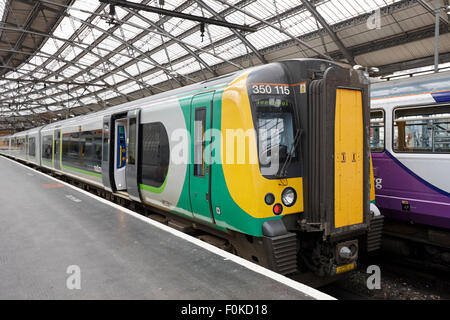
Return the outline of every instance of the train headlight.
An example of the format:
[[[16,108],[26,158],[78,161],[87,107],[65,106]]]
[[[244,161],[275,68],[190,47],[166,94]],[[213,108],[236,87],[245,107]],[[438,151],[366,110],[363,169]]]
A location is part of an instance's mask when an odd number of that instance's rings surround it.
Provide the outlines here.
[[[294,189],[290,187],[287,188],[282,191],[282,201],[284,205],[288,207],[292,206],[296,202],[297,196],[297,195]]]

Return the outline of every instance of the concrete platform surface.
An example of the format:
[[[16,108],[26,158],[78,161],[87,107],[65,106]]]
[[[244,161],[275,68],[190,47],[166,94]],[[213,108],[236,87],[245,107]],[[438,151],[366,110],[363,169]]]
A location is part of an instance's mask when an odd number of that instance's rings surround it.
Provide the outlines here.
[[[194,242],[185,239],[131,214],[127,210],[105,203],[83,192],[4,157],[0,157],[0,299],[258,299],[304,299],[327,298],[316,291],[307,287],[286,284],[283,276],[280,280],[254,271],[242,264],[215,253]]]

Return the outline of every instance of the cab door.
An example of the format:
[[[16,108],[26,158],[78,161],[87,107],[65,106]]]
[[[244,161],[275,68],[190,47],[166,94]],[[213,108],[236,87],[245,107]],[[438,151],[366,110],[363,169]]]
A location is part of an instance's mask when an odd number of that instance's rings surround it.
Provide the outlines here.
[[[335,129],[335,219],[335,227],[338,228],[363,223],[364,217],[364,170],[363,161],[364,147],[363,138],[364,132],[362,91],[354,89],[338,88],[336,94]]]
[[[209,154],[205,155],[206,144],[211,142],[211,134],[209,128],[211,130],[213,98],[214,92],[208,92],[194,96],[191,101],[191,122],[190,126],[191,140],[191,154],[190,177],[190,194],[193,216],[206,222],[215,223],[214,215],[212,211],[211,196],[211,167],[210,163],[211,155]]]

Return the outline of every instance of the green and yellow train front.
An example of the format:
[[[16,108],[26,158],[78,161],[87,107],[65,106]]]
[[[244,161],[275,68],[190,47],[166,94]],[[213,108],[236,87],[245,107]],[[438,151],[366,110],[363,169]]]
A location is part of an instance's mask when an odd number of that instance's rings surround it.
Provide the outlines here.
[[[306,266],[320,275],[330,275],[354,269],[360,248],[366,244],[371,221],[370,208],[370,155],[367,142],[368,118],[367,82],[359,72],[343,68],[322,60],[310,60],[271,64],[242,73],[224,88],[220,98],[220,130],[221,134],[220,155],[221,165],[213,164],[211,168],[213,176],[210,202],[216,225],[246,235],[245,238],[237,236],[234,246],[241,255],[258,262],[284,274],[295,272],[299,266]],[[215,158],[220,150],[213,150]]]

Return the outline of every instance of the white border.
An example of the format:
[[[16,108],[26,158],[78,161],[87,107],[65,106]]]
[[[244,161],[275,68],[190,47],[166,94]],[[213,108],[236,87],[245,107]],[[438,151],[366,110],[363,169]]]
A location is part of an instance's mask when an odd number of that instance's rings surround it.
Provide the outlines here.
[[[226,260],[230,260],[255,272],[263,275],[287,286],[318,300],[337,300],[336,298],[293,280],[275,272],[249,261],[216,247],[196,238],[151,219],[130,210],[79,188],[55,178],[1,155],[4,158],[12,162],[42,175],[50,179],[63,184],[77,191],[93,198],[132,216],[140,220],[192,243],[222,257]]]

